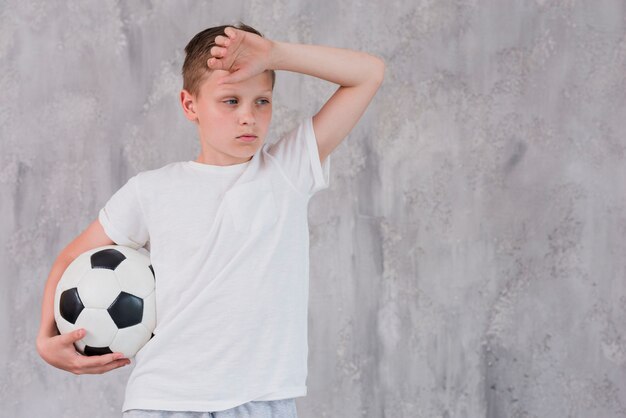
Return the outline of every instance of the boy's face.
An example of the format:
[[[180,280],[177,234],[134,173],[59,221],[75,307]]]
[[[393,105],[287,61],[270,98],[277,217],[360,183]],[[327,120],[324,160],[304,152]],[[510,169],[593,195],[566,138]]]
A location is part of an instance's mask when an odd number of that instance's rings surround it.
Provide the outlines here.
[[[214,70],[202,81],[199,97],[192,96],[185,90],[181,90],[181,101],[186,118],[197,123],[202,151],[196,161],[213,165],[229,165],[243,163],[249,160],[263,144],[270,125],[272,113],[272,90],[271,75],[267,71],[237,83],[216,85],[218,81],[230,72],[222,70]],[[239,136],[250,134],[257,136],[251,142]]]

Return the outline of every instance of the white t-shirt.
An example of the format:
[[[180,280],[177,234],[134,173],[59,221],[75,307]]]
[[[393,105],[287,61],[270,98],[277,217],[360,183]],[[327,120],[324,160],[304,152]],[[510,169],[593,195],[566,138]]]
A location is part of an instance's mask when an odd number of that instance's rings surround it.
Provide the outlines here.
[[[311,117],[307,117],[295,128],[273,143],[266,142],[248,162],[229,166],[217,166],[188,161],[171,163],[158,169],[140,172],[116,192],[99,212],[99,220],[108,236],[117,244],[137,249],[147,244],[156,279],[156,299],[157,319],[153,337],[136,355],[128,382],[122,411],[133,409],[154,409],[178,411],[221,411],[254,400],[273,400],[305,396],[308,358],[307,323],[309,272],[309,235],[307,213],[309,199],[317,192],[329,186],[330,156],[321,165]]]

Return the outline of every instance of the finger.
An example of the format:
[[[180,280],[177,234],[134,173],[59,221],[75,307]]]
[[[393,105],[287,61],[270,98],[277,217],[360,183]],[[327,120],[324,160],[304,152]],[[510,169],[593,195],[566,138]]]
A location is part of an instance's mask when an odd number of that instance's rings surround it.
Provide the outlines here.
[[[76,330],[69,333],[63,334],[60,336],[63,343],[70,344],[74,343],[76,341],[80,340],[85,334],[85,330],[83,329],[78,329],[80,330]]]
[[[100,367],[105,366],[111,363],[121,360],[125,361],[126,359],[123,353],[112,353],[108,354],[95,356],[83,356],[78,362],[78,366],[82,368],[89,368]]]
[[[220,45],[227,46],[229,45],[230,41],[231,40],[227,37],[221,35],[217,35],[215,39],[215,43]]]
[[[246,79],[249,77],[247,73],[243,70],[237,70],[219,79],[217,83],[218,85],[223,84],[237,83],[238,82]]]
[[[235,39],[237,35],[236,30],[235,28],[231,27],[226,27],[224,31],[225,34],[231,39]]]
[[[224,57],[226,54],[227,49],[222,47],[217,46],[213,46],[210,50],[210,54],[214,57]]]
[[[216,58],[211,58],[207,60],[207,64],[210,69],[217,70],[215,69],[219,70],[223,69],[223,61]]]
[[[116,368],[119,368],[124,366],[130,364],[130,360],[126,359],[121,359],[103,366],[88,367],[84,367],[80,369],[80,374],[101,374],[112,370]]]

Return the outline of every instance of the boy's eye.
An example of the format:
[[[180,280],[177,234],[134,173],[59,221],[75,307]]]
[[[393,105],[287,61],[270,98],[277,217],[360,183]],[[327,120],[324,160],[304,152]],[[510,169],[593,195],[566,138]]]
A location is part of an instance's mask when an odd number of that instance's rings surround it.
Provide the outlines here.
[[[228,99],[224,101],[224,103],[229,104],[236,104],[237,100],[238,99]],[[268,104],[270,103],[269,100],[265,99],[260,99],[259,102],[263,102],[263,104]],[[235,102],[236,103],[231,103],[231,102]]]

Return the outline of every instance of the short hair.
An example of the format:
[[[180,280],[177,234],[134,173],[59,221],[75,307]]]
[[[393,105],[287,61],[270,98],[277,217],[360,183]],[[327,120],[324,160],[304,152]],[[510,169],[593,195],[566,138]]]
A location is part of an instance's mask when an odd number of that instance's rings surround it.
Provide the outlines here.
[[[186,56],[182,68],[183,84],[183,88],[193,95],[199,97],[201,81],[212,71],[208,66],[207,61],[212,57],[210,50],[215,44],[215,38],[219,35],[226,36],[225,32],[225,28],[232,27],[263,36],[259,31],[239,21],[239,25],[224,25],[208,28],[196,34],[189,42],[185,48]],[[272,89],[274,88],[275,80],[275,70],[269,70],[272,82]]]

